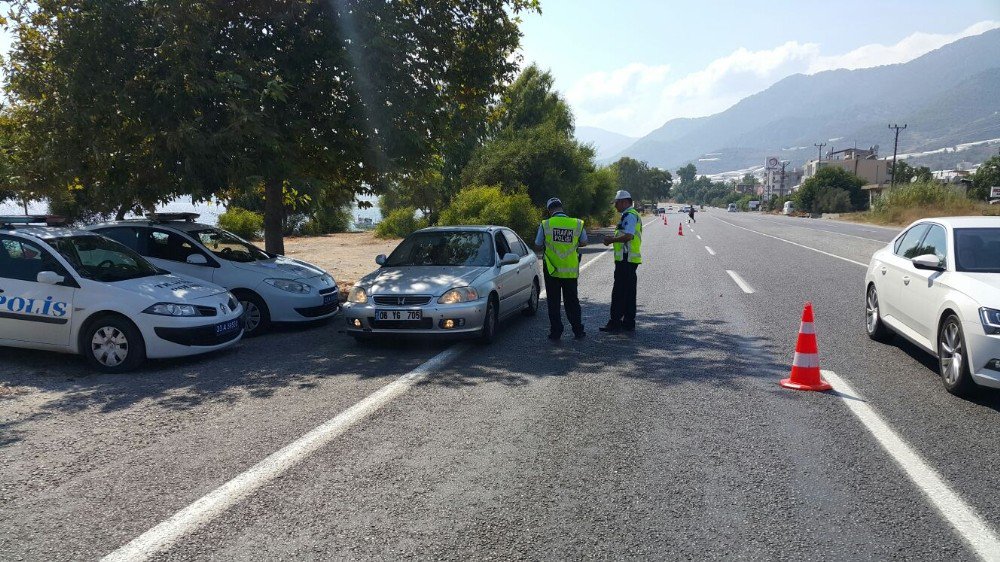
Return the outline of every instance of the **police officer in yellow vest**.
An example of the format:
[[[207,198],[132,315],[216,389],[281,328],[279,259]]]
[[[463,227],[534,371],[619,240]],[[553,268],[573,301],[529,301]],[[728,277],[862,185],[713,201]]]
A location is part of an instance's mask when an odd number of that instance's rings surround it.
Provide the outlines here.
[[[585,335],[578,295],[578,283],[580,258],[578,249],[588,243],[583,221],[569,217],[563,212],[562,203],[558,198],[551,198],[547,203],[548,219],[542,221],[536,235],[535,246],[544,251],[544,276],[550,325],[549,339],[557,340],[562,336],[563,328],[560,311],[560,299],[565,303],[566,314],[576,338],[581,340]]]
[[[613,236],[603,238],[604,246],[613,245],[615,259],[614,282],[611,303],[610,320],[599,330],[606,332],[634,331],[636,322],[637,268],[642,261],[641,254],[642,227],[641,216],[634,208],[631,195],[627,191],[618,190],[614,203],[616,210],[622,214]]]

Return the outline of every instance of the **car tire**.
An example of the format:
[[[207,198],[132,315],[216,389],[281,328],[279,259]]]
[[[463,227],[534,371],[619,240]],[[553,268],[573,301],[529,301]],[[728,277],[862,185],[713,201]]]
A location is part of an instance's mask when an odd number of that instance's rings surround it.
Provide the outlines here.
[[[497,300],[492,294],[489,298],[480,337],[481,344],[492,344],[495,340],[499,325],[499,316]]]
[[[967,347],[959,318],[953,314],[949,314],[943,321],[938,331],[938,344],[939,370],[944,387],[949,393],[959,396],[968,396],[976,390],[977,386],[972,378],[969,366]]]
[[[244,338],[249,338],[257,336],[263,333],[270,327],[271,321],[268,307],[262,298],[258,295],[249,291],[239,291],[234,293],[239,300],[244,309],[243,317],[244,325]]]
[[[104,314],[96,317],[88,322],[80,337],[80,352],[91,365],[106,373],[124,373],[138,368],[146,359],[146,352],[143,338],[138,328],[127,318],[111,314]]]
[[[532,287],[532,293],[528,300],[527,307],[522,312],[524,316],[531,317],[536,315],[539,309],[540,289],[537,278],[533,280]]]
[[[871,339],[880,342],[886,342],[892,339],[894,333],[883,323],[880,313],[880,304],[876,287],[874,283],[871,283],[866,293],[865,309],[866,311],[866,332]]]

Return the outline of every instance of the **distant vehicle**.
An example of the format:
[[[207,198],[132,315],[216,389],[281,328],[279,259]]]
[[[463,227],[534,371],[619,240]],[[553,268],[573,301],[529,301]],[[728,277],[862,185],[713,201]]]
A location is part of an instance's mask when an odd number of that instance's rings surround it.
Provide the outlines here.
[[[1000,217],[927,218],[914,223],[872,257],[866,276],[866,330],[871,339],[887,341],[893,333],[900,335],[938,358],[939,372],[946,390],[954,394],[967,394],[978,385],[1000,388]]]
[[[727,212],[737,212],[737,205],[734,203],[729,203],[727,207]]]
[[[213,282],[230,290],[240,301],[243,307],[245,336],[250,337],[263,333],[272,322],[304,322],[333,317],[340,310],[339,289],[332,276],[320,268],[306,262],[268,253],[227,231],[193,221],[199,216],[193,213],[151,214],[147,220],[128,220],[92,226],[87,228],[115,240],[136,251],[155,265],[171,272]]]
[[[791,215],[794,211],[794,203],[791,201],[786,201],[784,204],[782,213],[785,215]]]
[[[118,242],[89,231],[28,225],[29,217],[0,217],[0,345],[79,354],[99,370],[115,373],[136,369],[147,358],[163,358],[197,355],[234,345],[243,334],[240,302],[225,289],[214,284],[168,274]]]
[[[680,207],[679,210],[680,213],[685,214],[690,212],[690,206],[685,205],[685,206]]]
[[[380,255],[376,259],[379,269],[361,279],[352,289],[344,308],[348,334],[360,341],[379,335],[412,335],[477,337],[486,342],[492,342],[502,319],[520,312],[530,316],[538,311],[540,288],[538,259],[519,236],[509,229],[496,226],[457,226],[422,229],[405,238],[389,256]]]
[[[758,200],[748,201],[748,209],[752,211],[757,211],[760,207],[761,202]]]
[[[662,207],[661,207],[657,209],[657,214],[660,215],[666,214],[666,209]]]

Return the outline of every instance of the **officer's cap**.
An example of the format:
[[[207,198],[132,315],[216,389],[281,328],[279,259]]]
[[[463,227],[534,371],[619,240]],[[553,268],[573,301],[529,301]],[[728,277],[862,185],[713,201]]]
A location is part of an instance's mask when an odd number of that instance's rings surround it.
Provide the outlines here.
[[[615,200],[632,199],[632,197],[628,191],[624,190],[619,190],[616,195]]]
[[[548,199],[546,206],[547,209],[558,208],[563,206],[563,205],[560,199],[556,197]]]

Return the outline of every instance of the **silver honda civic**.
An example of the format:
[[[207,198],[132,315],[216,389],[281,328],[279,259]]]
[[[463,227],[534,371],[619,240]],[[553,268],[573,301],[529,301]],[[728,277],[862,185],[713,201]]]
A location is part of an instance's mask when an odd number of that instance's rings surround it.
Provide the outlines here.
[[[360,280],[351,290],[344,310],[348,333],[360,341],[382,334],[400,334],[477,337],[487,342],[493,341],[501,320],[518,313],[532,315],[537,312],[540,292],[540,275],[537,257],[517,234],[507,228],[495,226],[458,226],[421,229],[405,238],[389,256],[380,255],[375,259],[380,268]]]

